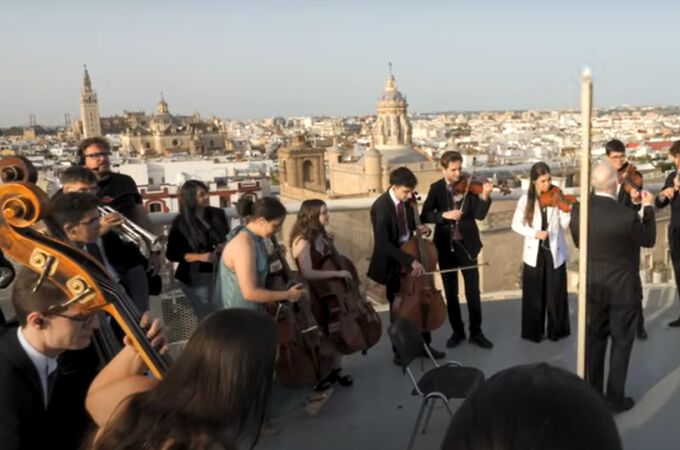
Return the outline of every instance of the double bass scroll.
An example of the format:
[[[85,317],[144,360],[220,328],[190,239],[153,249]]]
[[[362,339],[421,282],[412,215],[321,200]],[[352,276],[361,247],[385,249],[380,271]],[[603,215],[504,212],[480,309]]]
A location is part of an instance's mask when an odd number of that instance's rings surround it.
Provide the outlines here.
[[[40,219],[48,199],[45,193],[33,184],[27,183],[0,184],[0,249],[14,261],[40,274],[42,279],[48,279],[58,287],[69,300],[60,306],[68,307],[74,305],[80,314],[88,314],[103,311],[109,314],[121,327],[127,336],[131,338],[136,349],[154,377],[161,379],[171,363],[169,356],[161,353],[150,344],[145,332],[139,325],[140,315],[122,287],[111,278],[101,264],[89,255],[65,243],[34,230],[32,226]]]

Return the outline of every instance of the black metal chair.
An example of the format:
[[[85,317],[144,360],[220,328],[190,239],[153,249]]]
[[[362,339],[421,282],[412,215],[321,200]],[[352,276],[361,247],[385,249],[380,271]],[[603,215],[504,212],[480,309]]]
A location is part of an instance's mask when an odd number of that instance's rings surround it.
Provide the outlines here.
[[[404,373],[407,373],[413,385],[412,395],[419,395],[423,398],[409,442],[407,449],[411,450],[415,442],[416,436],[426,410],[429,406],[421,434],[425,434],[437,400],[442,401],[450,416],[454,416],[449,404],[449,399],[458,398],[464,399],[476,389],[485,379],[484,373],[478,369],[470,367],[463,367],[457,362],[451,361],[441,366],[435,361],[416,326],[410,321],[403,319],[398,319],[390,325],[388,332],[393,346],[400,360]],[[430,358],[435,367],[427,371],[417,381],[409,367],[415,359],[425,355]]]

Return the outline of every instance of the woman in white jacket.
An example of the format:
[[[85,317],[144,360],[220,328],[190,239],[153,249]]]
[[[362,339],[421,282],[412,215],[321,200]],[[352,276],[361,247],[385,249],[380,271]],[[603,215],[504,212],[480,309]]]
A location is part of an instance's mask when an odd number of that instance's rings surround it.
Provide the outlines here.
[[[521,337],[539,343],[545,335],[545,318],[547,312],[547,337],[555,341],[570,334],[569,312],[566,281],[566,243],[563,230],[569,226],[570,214],[553,207],[541,207],[539,200],[540,194],[549,190],[551,186],[551,170],[544,162],[538,162],[531,167],[528,193],[522,195],[518,202],[512,221],[512,229],[524,237],[523,262],[523,284]]]

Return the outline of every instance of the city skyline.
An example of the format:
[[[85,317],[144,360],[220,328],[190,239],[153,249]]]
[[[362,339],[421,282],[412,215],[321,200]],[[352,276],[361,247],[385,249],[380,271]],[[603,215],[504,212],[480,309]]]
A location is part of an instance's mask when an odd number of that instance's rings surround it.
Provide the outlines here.
[[[7,66],[0,74],[0,127],[27,124],[29,114],[35,114],[40,125],[62,124],[64,112],[77,119],[83,64],[88,65],[103,117],[122,113],[124,109],[153,111],[162,90],[172,113],[243,119],[282,116],[324,115],[337,116],[372,114],[386,77],[388,61],[393,63],[399,89],[408,97],[411,113],[445,111],[549,109],[573,109],[578,108],[579,74],[584,65],[593,68],[596,107],[680,104],[680,95],[674,82],[680,76],[680,64],[670,61],[678,37],[672,19],[680,8],[654,0],[645,4],[589,5],[577,2],[559,6],[523,1],[508,5],[493,1],[480,5],[453,5],[442,2],[426,2],[416,7],[406,2],[348,3],[342,6],[299,2],[280,4],[264,1],[255,5],[205,0],[191,6],[175,2],[120,2],[115,5],[99,5],[81,1],[66,1],[58,4],[0,5],[6,24]]]

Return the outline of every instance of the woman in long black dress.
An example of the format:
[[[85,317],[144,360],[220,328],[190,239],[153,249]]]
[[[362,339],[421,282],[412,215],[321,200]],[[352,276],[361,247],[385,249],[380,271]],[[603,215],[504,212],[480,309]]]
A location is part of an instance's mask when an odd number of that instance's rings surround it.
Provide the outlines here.
[[[569,226],[570,215],[554,207],[542,207],[538,201],[540,194],[549,190],[552,185],[550,168],[542,161],[531,166],[528,192],[520,197],[512,220],[512,230],[524,236],[523,265],[522,326],[522,338],[538,343],[544,338],[547,313],[547,337],[554,341],[569,335],[570,331],[566,271],[567,248],[563,229]]]

